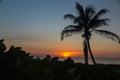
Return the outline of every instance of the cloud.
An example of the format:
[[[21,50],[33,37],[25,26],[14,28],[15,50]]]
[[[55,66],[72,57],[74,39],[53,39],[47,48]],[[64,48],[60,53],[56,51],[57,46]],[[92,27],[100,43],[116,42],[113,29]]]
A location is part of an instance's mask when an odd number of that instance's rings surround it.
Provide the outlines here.
[[[34,39],[30,36],[9,36],[11,37],[7,37],[4,39],[11,40],[32,40]]]

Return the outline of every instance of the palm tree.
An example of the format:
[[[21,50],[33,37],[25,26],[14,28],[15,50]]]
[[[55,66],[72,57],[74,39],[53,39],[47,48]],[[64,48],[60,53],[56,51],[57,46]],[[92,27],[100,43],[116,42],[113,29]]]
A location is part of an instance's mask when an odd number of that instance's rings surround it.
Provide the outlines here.
[[[75,16],[71,14],[68,14],[64,15],[64,19],[71,19],[73,21],[73,25],[69,25],[63,29],[62,33],[61,34],[61,40],[62,40],[67,37],[70,36],[72,36],[74,34],[79,34],[79,33],[81,34],[82,32],[82,36],[84,40],[83,43],[84,56],[85,60],[85,64],[88,64],[88,52],[89,52],[91,57],[94,64],[96,64],[93,54],[91,50],[90,43],[89,43],[91,36],[93,32],[97,33],[101,35],[114,41],[118,41],[116,42],[120,43],[120,39],[119,36],[114,33],[104,30],[98,30],[97,28],[105,26],[108,26],[108,23],[106,23],[110,20],[107,18],[102,19],[101,16],[107,13],[108,12],[110,11],[106,9],[102,9],[96,13],[95,9],[93,8],[95,7],[89,6],[88,6],[84,9],[82,5],[80,5],[77,1],[76,3],[76,9],[78,14],[79,15]]]

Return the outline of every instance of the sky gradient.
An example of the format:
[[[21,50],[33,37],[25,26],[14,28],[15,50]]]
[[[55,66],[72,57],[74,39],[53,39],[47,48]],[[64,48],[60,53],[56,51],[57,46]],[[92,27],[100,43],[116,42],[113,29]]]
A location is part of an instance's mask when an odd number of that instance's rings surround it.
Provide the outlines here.
[[[119,6],[120,8],[120,3],[118,0],[3,0],[0,4],[0,39],[4,38],[5,40],[5,44],[6,44],[8,48],[12,45],[21,47],[26,51],[32,53],[30,54],[44,55],[48,54],[57,56],[61,56],[62,51],[63,52],[72,52],[71,55],[74,56],[83,56],[82,44],[83,40],[80,35],[76,35],[65,39],[61,43],[60,36],[61,32],[63,28],[73,23],[69,20],[64,20],[63,17],[65,14],[70,13],[76,15],[75,4],[76,1],[78,1],[81,5],[86,6],[91,5],[95,7],[96,11],[98,11],[103,8],[106,8],[110,10],[110,13],[106,14],[103,18],[108,18],[112,21],[109,22],[109,27],[104,27],[100,28],[103,29],[111,31],[115,33],[120,36],[120,13]],[[94,55],[100,57],[119,57],[120,55],[120,46],[119,44],[96,34],[94,34],[91,39],[91,45]]]

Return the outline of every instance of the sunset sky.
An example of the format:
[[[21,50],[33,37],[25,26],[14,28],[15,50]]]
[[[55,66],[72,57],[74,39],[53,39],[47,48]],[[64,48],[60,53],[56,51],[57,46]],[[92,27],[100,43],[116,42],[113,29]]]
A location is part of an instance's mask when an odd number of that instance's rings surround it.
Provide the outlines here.
[[[106,14],[103,18],[108,18],[112,21],[109,22],[109,27],[104,27],[100,28],[103,29],[111,31],[115,33],[120,36],[120,3],[118,0],[3,0],[0,4],[0,39],[4,38],[5,40],[5,44],[6,44],[8,48],[12,45],[21,47],[26,51],[31,53],[32,54],[44,56],[44,55],[48,54],[56,56],[61,56],[63,51],[64,52],[71,52],[70,56],[75,56],[79,57],[79,56],[83,57],[83,53],[82,46],[83,40],[80,35],[76,35],[65,39],[61,42],[60,37],[61,32],[63,28],[73,23],[69,20],[64,20],[63,17],[65,14],[70,13],[76,15],[75,4],[76,1],[78,1],[81,5],[86,6],[91,5],[95,7],[96,11],[98,11],[103,8],[106,8],[110,10],[110,13]],[[120,44],[117,43],[96,34],[94,34],[91,39],[91,47],[95,56],[98,57],[119,57],[120,59]]]

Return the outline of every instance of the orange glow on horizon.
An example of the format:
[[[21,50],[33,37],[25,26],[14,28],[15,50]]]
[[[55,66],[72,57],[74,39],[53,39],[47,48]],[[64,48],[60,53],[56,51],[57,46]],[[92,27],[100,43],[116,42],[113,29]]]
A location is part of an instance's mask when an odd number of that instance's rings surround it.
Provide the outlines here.
[[[79,52],[62,52],[58,55],[65,58],[72,57],[81,56],[79,55],[83,56],[80,54],[79,53]]]
[[[48,55],[53,56],[55,56],[64,58],[73,57],[71,58],[76,57],[83,57],[83,53],[78,51],[47,51],[36,49],[32,49],[24,48],[26,49],[22,49],[29,53],[33,55],[44,56]]]
[[[71,57],[71,56],[70,52],[63,52],[62,54],[64,58],[66,58]]]

